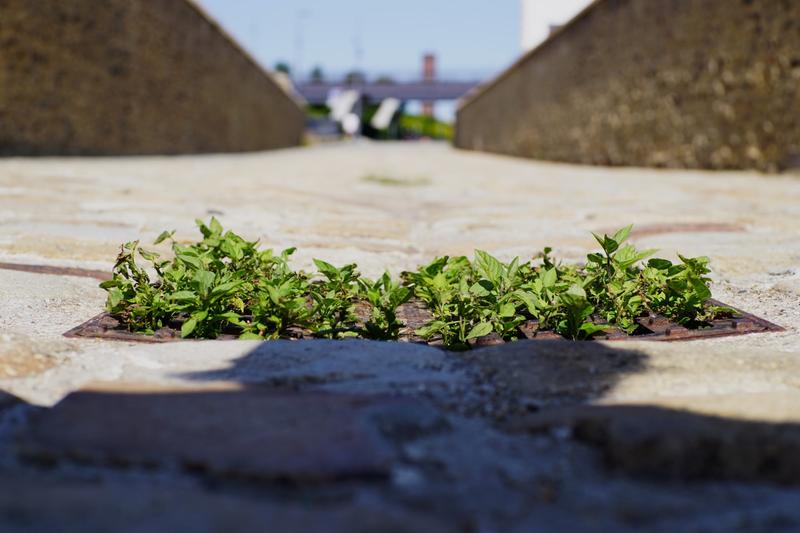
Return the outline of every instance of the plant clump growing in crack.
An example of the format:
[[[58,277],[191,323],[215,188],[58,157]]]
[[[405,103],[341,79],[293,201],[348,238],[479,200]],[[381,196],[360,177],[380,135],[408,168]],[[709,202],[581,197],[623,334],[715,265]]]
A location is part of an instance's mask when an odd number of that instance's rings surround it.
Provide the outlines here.
[[[367,283],[352,264],[339,268],[320,260],[314,260],[319,273],[313,275],[291,269],[289,260],[295,249],[291,248],[277,254],[222,228],[213,217],[210,223],[196,222],[203,236],[201,241],[188,246],[172,240],[173,260],[162,259],[159,254],[142,249],[138,241],[124,244],[113,271],[113,278],[100,286],[108,291],[107,308],[133,331],[151,335],[160,329],[180,324],[181,336],[185,338],[215,338],[227,331],[236,331],[243,339],[271,339],[295,337],[303,331],[324,339],[360,336],[367,338],[395,339],[399,330],[394,312],[411,294],[406,290],[400,291],[390,283]],[[355,309],[363,294],[368,294],[373,318],[365,324],[358,324]],[[154,244],[171,239],[174,232],[163,232]],[[142,260],[149,264],[147,268],[138,263]]]
[[[107,309],[132,331],[151,335],[163,328],[177,329],[183,338],[214,338],[232,332],[244,339],[272,339],[311,336],[334,339],[352,337],[387,340],[398,339],[406,325],[397,317],[399,308],[413,298],[425,304],[432,318],[414,333],[427,340],[437,340],[450,349],[466,349],[473,340],[490,334],[509,341],[522,337],[520,326],[533,319],[540,330],[549,330],[573,340],[588,339],[613,327],[634,335],[642,318],[657,313],[685,327],[696,328],[719,316],[732,314],[732,310],[706,304],[710,297],[708,259],[678,256],[679,263],[651,257],[655,250],[638,250],[627,242],[632,226],[625,227],[612,235],[594,235],[602,250],[588,255],[585,265],[564,264],[553,259],[549,247],[532,260],[503,262],[484,251],[476,251],[474,257],[440,257],[414,271],[404,272],[398,281],[386,273],[374,281],[361,276],[355,263],[339,267],[315,258],[316,272],[308,273],[290,267],[293,247],[277,254],[224,229],[214,217],[209,223],[197,221],[203,240],[187,246],[172,239],[175,232],[163,232],[154,244],[170,240],[174,257],[167,259],[141,247],[139,241],[124,244],[114,266],[112,279],[100,285],[108,292]]]

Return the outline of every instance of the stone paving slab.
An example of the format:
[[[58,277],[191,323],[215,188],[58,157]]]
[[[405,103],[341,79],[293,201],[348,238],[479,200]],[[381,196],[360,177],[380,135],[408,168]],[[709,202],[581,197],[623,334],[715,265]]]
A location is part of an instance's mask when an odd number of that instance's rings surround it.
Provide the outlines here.
[[[120,242],[141,237],[146,241],[166,228],[178,228],[178,238],[194,238],[193,218],[217,214],[224,224],[274,247],[299,246],[298,263],[309,267],[311,255],[327,255],[335,261],[357,259],[370,274],[415,266],[417,262],[442,253],[471,253],[474,248],[488,249],[505,257],[512,253],[526,256],[550,244],[560,253],[579,259],[593,243],[589,232],[607,230],[632,222],[641,228],[675,226],[673,232],[643,233],[636,239],[646,246],[656,245],[668,254],[679,248],[687,253],[708,253],[718,274],[746,275],[757,272],[779,272],[796,267],[798,234],[796,227],[800,180],[786,176],[766,176],[743,172],[672,171],[569,166],[455,151],[435,143],[402,145],[388,143],[326,146],[264,154],[162,158],[7,160],[0,163],[0,213],[0,257],[110,265]],[[418,186],[397,188],[363,180],[370,173],[396,177],[423,176],[430,179]],[[742,232],[681,230],[692,225],[712,224],[744,228]]]
[[[800,423],[800,393],[793,390],[775,386],[773,390],[750,392],[741,391],[722,393],[704,393],[699,392],[695,395],[687,394],[679,396],[658,395],[657,405],[666,409],[681,410],[735,420],[768,422],[776,424]],[[619,398],[616,393],[596,401],[594,405],[636,405],[635,398]],[[648,400],[644,395],[638,395],[640,403]]]
[[[418,344],[361,340],[319,340],[291,341],[283,340],[253,344],[251,350],[232,361],[228,366],[207,371],[187,372],[174,377],[184,380],[204,382],[233,381],[299,390],[310,388],[332,391],[368,394],[402,394],[411,395],[426,393],[443,396],[471,383],[462,359],[440,349]]]
[[[53,276],[0,269],[0,334],[24,336],[34,340],[63,341],[61,335],[81,318],[87,320],[103,308],[105,300],[102,290],[98,289],[98,280],[65,276]],[[0,342],[8,342],[7,338],[0,338]]]
[[[238,390],[132,388],[128,386],[121,391],[89,390],[73,393],[54,407],[37,415],[21,439],[20,453],[29,459],[45,463],[71,461],[88,464],[145,466],[174,464],[187,469],[234,477],[299,481],[386,477],[393,454],[392,448],[382,440],[378,430],[368,419],[378,411],[389,409],[403,401],[359,396],[312,393],[285,394],[251,388]]]
[[[194,488],[100,481],[67,481],[37,476],[16,476],[0,478],[0,527],[4,533],[107,533],[111,531],[130,533],[170,533],[189,531],[199,533],[246,532],[294,533],[299,531],[311,533],[404,533],[454,532],[459,530],[453,525],[426,514],[376,501],[348,502],[269,502],[260,497],[238,497]]]
[[[800,424],[781,424],[741,421],[649,406],[618,405],[614,406],[583,406],[552,410],[517,418],[505,427],[515,431],[541,432],[562,428],[568,429],[577,440],[598,447],[607,466],[630,475],[646,476],[652,479],[688,481],[707,479],[741,481],[764,481],[786,484],[800,484]]]
[[[1,412],[9,408],[22,403],[22,400],[10,394],[0,391],[0,412]]]
[[[57,341],[34,342],[28,336],[3,334],[0,338],[0,379],[11,379],[37,376],[59,365],[64,359],[63,353],[69,349],[64,344]]]
[[[477,365],[476,373],[484,378],[497,392],[500,401],[510,402],[523,410],[532,407],[539,408],[580,403],[598,399],[613,390],[617,384],[632,375],[647,372],[649,356],[641,351],[611,343],[577,343],[558,341],[522,341],[504,345],[489,347],[467,353],[463,357]]]
[[[246,517],[250,512],[237,501],[244,497],[257,500],[263,513],[276,506],[293,509],[299,504],[307,513],[298,525],[319,516],[338,516],[355,528],[364,512],[374,509],[379,516],[388,508],[392,517],[411,512],[410,525],[417,519],[469,531],[546,531],[558,528],[573,531],[716,530],[715,524],[770,523],[800,524],[796,490],[759,484],[719,484],[720,473],[712,470],[692,484],[658,483],[606,469],[601,448],[592,442],[576,440],[560,427],[569,425],[569,416],[552,417],[552,429],[534,434],[497,430],[491,417],[466,418],[427,407],[424,402],[392,401],[387,404],[384,396],[364,412],[367,423],[378,430],[383,442],[392,444],[387,476],[367,479],[297,479],[287,485],[286,479],[232,477],[224,472],[199,472],[172,468],[163,461],[142,469],[122,461],[104,464],[82,465],[62,460],[43,469],[35,463],[0,468],[0,479],[15,483],[23,475],[38,477],[47,490],[37,496],[50,511],[32,524],[58,520],[72,525],[76,511],[91,505],[77,501],[65,491],[72,486],[85,495],[87,480],[125,500],[120,509],[127,524],[135,528],[149,508],[153,522],[161,518],[168,525],[194,519],[182,501],[203,502],[202,516],[213,522],[228,516],[231,504]],[[164,388],[150,386],[109,384],[94,392],[101,396],[138,393],[147,396]],[[197,386],[201,392],[241,393],[241,385],[216,383]],[[99,499],[96,506],[84,511],[91,523],[110,524]],[[29,518],[32,503],[12,503],[11,512],[4,516],[0,496],[0,521],[20,516],[19,506]],[[268,453],[270,448],[252,440],[250,453]],[[150,495],[144,512],[136,501],[141,493]],[[681,456],[682,450],[665,449],[659,457]],[[659,422],[659,416],[647,416],[641,423]],[[74,415],[79,430],[86,425],[77,419],[83,411]],[[344,512],[356,504],[360,512]],[[303,397],[309,394],[301,392],[288,395]],[[216,438],[220,431],[202,438]],[[39,423],[32,417],[33,428]]]
[[[332,527],[357,529],[366,517],[385,517],[387,526],[373,526],[370,530],[408,531],[394,521],[409,520],[410,530],[430,524],[439,530],[480,531],[551,531],[558,528],[573,531],[624,531],[725,530],[735,524],[800,524],[800,512],[796,505],[798,491],[784,486],[715,482],[716,473],[690,484],[658,483],[608,471],[597,445],[585,446],[560,429],[534,434],[500,431],[483,418],[461,418],[403,402],[375,411],[371,419],[394,448],[390,476],[367,481],[358,479],[306,480],[287,485],[284,480],[232,478],[221,474],[188,472],[154,464],[146,469],[120,463],[90,466],[61,463],[44,468],[31,463],[11,468],[0,466],[0,489],[6,483],[23,487],[17,497],[0,496],[0,531],[8,523],[18,528],[22,516],[32,525],[60,523],[74,525],[77,516],[86,515],[87,524],[100,524],[115,530],[135,529],[140,524],[191,524],[198,516],[215,524],[241,514],[244,525],[255,510],[247,502],[256,502],[264,518],[276,508],[305,511],[295,522],[304,527],[322,516],[332,520]],[[27,489],[26,479],[36,479],[39,493]],[[108,492],[110,496],[91,499],[96,490]],[[215,383],[217,391],[235,390]],[[136,385],[143,393],[153,388]],[[564,425],[569,419],[563,416],[557,422]],[[106,394],[120,387],[101,389]],[[283,524],[278,513],[275,524]]]
[[[559,341],[520,342],[486,348],[464,354],[464,359],[475,365],[473,372],[492,393],[484,409],[490,409],[492,416],[500,418],[539,409],[588,403],[608,405],[648,404],[741,420],[800,423],[800,360],[795,353],[766,347],[741,347],[739,338],[723,343],[698,342],[690,346],[671,344],[654,346],[645,342],[607,343],[571,343]]]

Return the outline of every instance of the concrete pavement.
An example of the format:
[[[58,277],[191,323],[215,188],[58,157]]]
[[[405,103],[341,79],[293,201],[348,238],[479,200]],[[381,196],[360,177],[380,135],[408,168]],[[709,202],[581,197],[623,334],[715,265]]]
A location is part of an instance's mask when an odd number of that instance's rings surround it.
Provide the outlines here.
[[[557,256],[578,261],[595,246],[590,231],[609,231],[634,222],[634,242],[668,257],[676,253],[711,256],[714,297],[786,327],[786,332],[669,344],[638,342],[615,344],[517,343],[457,356],[424,346],[362,342],[260,343],[241,341],[210,341],[152,345],[62,338],[63,333],[103,310],[104,293],[93,279],[0,270],[0,388],[33,405],[47,407],[93,382],[104,382],[104,390],[198,389],[209,386],[278,388],[297,392],[421,398],[448,419],[449,430],[420,430],[419,461],[395,458],[390,476],[410,476],[431,492],[439,486],[415,468],[461,439],[479,448],[481,439],[502,441],[518,450],[513,459],[530,466],[527,454],[538,446],[553,447],[545,462],[571,461],[578,474],[552,474],[538,478],[534,497],[503,480],[509,494],[539,498],[550,482],[568,488],[554,520],[567,520],[576,509],[603,508],[609,524],[623,524],[619,508],[601,506],[598,497],[575,487],[609,482],[596,463],[567,454],[559,432],[542,442],[492,429],[527,412],[582,405],[642,405],[735,421],[800,424],[800,180],[796,176],[580,167],[462,152],[437,144],[382,144],[354,143],[253,154],[165,158],[9,159],[0,162],[0,261],[109,270],[121,242],[136,239],[148,242],[164,229],[177,229],[177,239],[196,239],[193,219],[217,216],[225,227],[276,248],[297,246],[296,266],[309,267],[314,256],[336,263],[357,262],[366,274],[398,273],[442,254],[469,254],[477,247],[507,258],[530,255],[550,244]],[[778,503],[797,494],[789,490],[766,495],[756,474],[755,485],[736,489],[744,517],[760,520],[774,502],[781,516],[800,520]],[[715,489],[661,488],[652,506],[688,508],[691,491],[698,490],[727,513],[736,511]],[[489,530],[524,521],[525,512],[505,506],[509,501],[472,517]],[[462,503],[468,509],[474,482],[463,477],[474,457],[467,456],[446,467],[464,491]],[[629,495],[643,488],[633,480],[615,489]],[[698,510],[686,524],[701,524],[708,517]],[[661,514],[651,526],[666,527],[673,518]],[[0,423],[0,443],[14,431]],[[487,456],[481,464],[494,469],[499,458]],[[495,510],[508,520],[491,521]],[[411,461],[413,473],[397,468]],[[391,433],[392,442],[412,442]],[[27,432],[25,423],[13,430]]]

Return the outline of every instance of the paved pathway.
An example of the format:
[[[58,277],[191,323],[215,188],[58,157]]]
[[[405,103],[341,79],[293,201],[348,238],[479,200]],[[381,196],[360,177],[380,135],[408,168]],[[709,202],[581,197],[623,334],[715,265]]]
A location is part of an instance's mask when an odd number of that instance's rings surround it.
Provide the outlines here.
[[[127,500],[126,522],[140,528],[242,524],[246,530],[266,517],[289,531],[292,525],[347,530],[394,524],[397,530],[523,529],[539,526],[672,528],[782,523],[800,527],[796,491],[767,483],[800,483],[798,427],[800,412],[800,178],[788,176],[576,167],[456,151],[438,144],[339,144],[261,154],[141,159],[10,159],[0,162],[0,261],[109,270],[120,242],[139,238],[148,242],[164,229],[177,229],[180,239],[195,239],[194,218],[218,217],[226,227],[278,248],[298,245],[297,266],[309,267],[314,256],[340,263],[357,261],[368,275],[410,268],[437,255],[484,249],[506,258],[529,255],[549,244],[565,258],[578,260],[594,246],[589,231],[608,231],[635,222],[637,245],[660,248],[662,254],[710,255],[717,298],[787,327],[786,332],[677,344],[513,344],[459,356],[420,346],[363,342],[265,343],[211,341],[155,346],[63,338],[61,333],[100,312],[105,298],[94,279],[0,270],[0,388],[24,401],[0,396],[0,445],[4,451],[0,523],[47,531],[52,524],[35,511],[42,505],[63,524],[78,527],[82,520],[103,531],[119,516],[77,503],[78,496],[106,501]],[[702,478],[701,484],[663,486],[640,482],[641,475],[682,480]],[[225,434],[225,442],[197,437]],[[55,471],[30,464],[57,464]]]

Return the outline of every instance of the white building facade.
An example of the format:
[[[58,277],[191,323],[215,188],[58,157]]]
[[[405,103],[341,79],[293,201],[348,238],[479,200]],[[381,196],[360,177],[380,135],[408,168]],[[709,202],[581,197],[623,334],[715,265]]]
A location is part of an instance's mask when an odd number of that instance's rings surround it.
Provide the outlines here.
[[[546,39],[550,31],[551,26],[561,26],[590,4],[592,0],[520,0],[520,42],[521,52],[524,53],[530,50]]]

